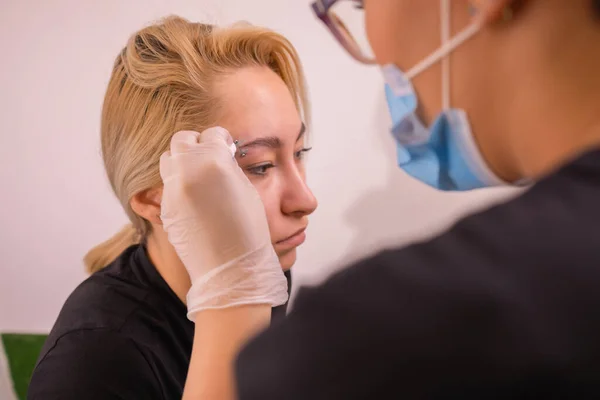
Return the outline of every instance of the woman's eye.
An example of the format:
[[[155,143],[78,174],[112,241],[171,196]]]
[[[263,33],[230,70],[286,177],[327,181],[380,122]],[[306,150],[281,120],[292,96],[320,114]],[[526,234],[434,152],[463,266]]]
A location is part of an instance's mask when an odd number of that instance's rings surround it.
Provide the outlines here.
[[[295,157],[298,159],[303,159],[305,154],[306,153],[313,149],[311,148],[303,148],[295,153]]]
[[[247,168],[247,171],[254,175],[261,176],[265,176],[267,173],[268,169],[272,168],[275,166],[272,164],[262,164],[264,165],[255,166]]]

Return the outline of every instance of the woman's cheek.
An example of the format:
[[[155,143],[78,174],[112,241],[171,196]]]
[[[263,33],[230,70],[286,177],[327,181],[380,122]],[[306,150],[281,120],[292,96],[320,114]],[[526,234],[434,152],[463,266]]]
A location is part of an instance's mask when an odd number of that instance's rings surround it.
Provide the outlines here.
[[[278,196],[274,192],[271,187],[267,186],[265,187],[262,185],[255,185],[256,188],[263,203],[268,223],[271,236],[273,235],[273,231],[274,221],[278,213]]]

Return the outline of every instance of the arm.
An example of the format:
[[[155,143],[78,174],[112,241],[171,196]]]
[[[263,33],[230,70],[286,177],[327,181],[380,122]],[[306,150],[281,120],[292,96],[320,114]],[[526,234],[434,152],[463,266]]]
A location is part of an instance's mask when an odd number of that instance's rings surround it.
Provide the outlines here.
[[[219,310],[210,310],[199,312],[196,316],[196,326],[194,341],[191,360],[184,392],[183,400],[210,399],[231,400],[235,399],[234,360],[236,355],[243,344],[259,330],[268,326],[272,308],[268,305],[255,305],[235,307]]]
[[[271,307],[286,303],[288,298],[287,281],[273,247],[263,203],[255,189],[235,161],[230,146],[234,141],[224,128],[214,127],[201,133],[186,131],[176,132],[171,141],[170,151],[161,156],[160,169],[164,185],[161,202],[161,221],[170,241],[189,274],[192,285],[186,297],[189,318],[196,323],[192,357],[185,389],[184,399],[233,399],[235,395],[233,372],[233,360],[241,345],[254,333],[269,324]]]
[[[102,330],[84,330],[70,333],[60,338],[56,344],[38,364],[33,374],[28,390],[28,400],[78,400],[82,399],[95,400],[117,399],[122,400],[135,399],[162,400],[163,396],[153,371],[141,352],[133,342],[113,332]]]

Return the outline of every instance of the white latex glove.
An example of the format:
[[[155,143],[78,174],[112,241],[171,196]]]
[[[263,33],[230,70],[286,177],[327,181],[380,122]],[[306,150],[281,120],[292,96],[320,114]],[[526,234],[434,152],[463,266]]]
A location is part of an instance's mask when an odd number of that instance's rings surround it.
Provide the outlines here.
[[[264,206],[256,190],[239,167],[231,152],[232,139],[228,131],[218,126],[202,132],[184,131],[176,133],[171,140],[170,151],[163,154],[160,160],[160,171],[164,186],[161,205],[161,218],[169,239],[190,275],[192,286],[187,295],[188,317],[192,321],[197,312],[208,309],[216,309],[249,304],[269,304],[274,307],[283,304],[288,300],[287,283],[271,242]]]

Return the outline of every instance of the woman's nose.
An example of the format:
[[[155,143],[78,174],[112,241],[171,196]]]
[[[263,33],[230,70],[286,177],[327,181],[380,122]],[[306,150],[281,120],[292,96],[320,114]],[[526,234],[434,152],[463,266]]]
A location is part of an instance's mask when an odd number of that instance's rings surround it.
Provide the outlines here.
[[[314,212],[318,205],[317,200],[306,183],[304,174],[299,171],[286,179],[285,190],[283,195],[281,208],[283,213],[289,215],[295,215],[299,217],[309,215]]]

